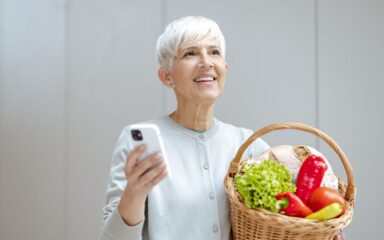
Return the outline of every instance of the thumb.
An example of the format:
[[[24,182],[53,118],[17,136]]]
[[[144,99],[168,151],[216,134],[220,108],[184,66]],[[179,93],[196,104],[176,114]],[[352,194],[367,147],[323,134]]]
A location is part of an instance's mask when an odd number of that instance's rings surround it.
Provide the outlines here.
[[[340,234],[336,234],[333,239],[334,240],[342,240],[341,235]]]

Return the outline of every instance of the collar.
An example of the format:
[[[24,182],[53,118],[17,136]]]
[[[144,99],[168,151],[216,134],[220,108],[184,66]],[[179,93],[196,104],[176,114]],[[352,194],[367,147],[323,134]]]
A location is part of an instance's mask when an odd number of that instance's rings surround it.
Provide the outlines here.
[[[198,132],[191,129],[189,129],[181,125],[175,121],[170,117],[168,115],[164,116],[164,120],[170,125],[177,130],[186,134],[197,140],[201,141],[205,141],[210,139],[217,133],[219,129],[220,121],[215,118],[213,120],[213,125],[207,130],[203,132]]]

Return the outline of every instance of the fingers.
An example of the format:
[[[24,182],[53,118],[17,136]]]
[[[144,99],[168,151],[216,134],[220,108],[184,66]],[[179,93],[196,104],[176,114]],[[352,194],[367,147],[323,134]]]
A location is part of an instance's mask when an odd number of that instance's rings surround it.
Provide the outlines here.
[[[127,159],[126,164],[124,169],[127,180],[127,185],[125,190],[130,193],[135,193],[136,196],[140,195],[147,195],[150,190],[163,179],[166,175],[166,164],[162,161],[162,157],[160,152],[155,153],[146,158],[142,160],[138,161],[138,158],[142,155],[146,148],[144,145],[142,145],[132,150]]]
[[[143,185],[143,183],[139,183],[139,178],[142,182],[142,176],[145,175],[144,184],[148,182],[153,180],[154,176],[154,171],[150,171],[153,169],[158,169],[160,172],[159,168],[162,163],[162,156],[160,152],[155,153],[144,159],[139,161],[137,160],[140,156],[146,149],[145,144],[132,150],[127,159],[126,165],[124,170],[128,181],[136,185]]]
[[[157,165],[158,165],[161,160],[161,153],[154,153],[145,159],[139,162],[134,168],[132,174],[131,174],[133,178],[138,178],[142,175],[148,171],[152,168],[153,168]]]
[[[139,180],[143,185],[145,187],[150,189],[162,180],[166,175],[166,165],[163,161],[160,165],[159,163],[155,168],[153,168],[141,176]]]
[[[155,186],[156,185],[167,176],[167,169],[165,165],[163,169],[152,181],[151,181],[146,185],[150,188],[151,188]]]
[[[333,239],[334,240],[342,240],[342,238],[340,234],[336,234]]]
[[[128,176],[132,171],[137,162],[137,160],[142,153],[146,150],[146,146],[145,145],[141,145],[132,150],[128,156],[126,163],[125,168],[124,170],[128,178]]]

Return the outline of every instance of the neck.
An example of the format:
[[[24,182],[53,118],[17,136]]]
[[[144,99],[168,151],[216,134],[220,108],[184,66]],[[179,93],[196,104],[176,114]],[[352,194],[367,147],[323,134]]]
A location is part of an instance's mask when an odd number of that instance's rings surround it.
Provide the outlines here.
[[[177,110],[169,115],[172,119],[181,125],[189,129],[197,131],[204,131],[209,129],[213,124],[213,115],[214,105],[194,105],[182,106],[178,105]]]

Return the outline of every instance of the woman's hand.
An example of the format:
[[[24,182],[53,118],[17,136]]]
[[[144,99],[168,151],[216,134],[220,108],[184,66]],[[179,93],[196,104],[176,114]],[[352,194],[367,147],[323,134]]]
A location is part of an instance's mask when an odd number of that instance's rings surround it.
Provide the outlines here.
[[[344,238],[341,232],[339,233],[338,233],[334,236],[333,240],[344,240]]]
[[[128,157],[124,170],[127,181],[126,187],[121,197],[118,207],[118,211],[126,224],[132,226],[136,225],[142,221],[144,216],[146,198],[151,189],[163,179],[166,175],[166,165],[162,160],[161,153],[155,153],[146,158],[141,161],[137,161],[141,154],[145,151],[146,147],[142,145],[132,150]]]

